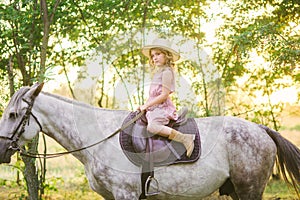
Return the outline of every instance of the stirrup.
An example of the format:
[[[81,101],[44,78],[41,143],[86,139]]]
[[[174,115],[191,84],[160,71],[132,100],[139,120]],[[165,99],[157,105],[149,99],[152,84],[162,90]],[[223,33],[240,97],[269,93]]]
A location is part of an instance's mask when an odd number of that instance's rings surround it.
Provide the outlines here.
[[[153,178],[155,177],[149,176],[148,177],[145,183],[145,188],[147,188],[148,183],[150,184],[153,179],[155,181],[156,189],[157,187],[156,191],[150,192],[146,189],[145,194],[145,196],[151,196],[156,195],[160,193],[159,187],[159,183],[158,183],[157,179]]]

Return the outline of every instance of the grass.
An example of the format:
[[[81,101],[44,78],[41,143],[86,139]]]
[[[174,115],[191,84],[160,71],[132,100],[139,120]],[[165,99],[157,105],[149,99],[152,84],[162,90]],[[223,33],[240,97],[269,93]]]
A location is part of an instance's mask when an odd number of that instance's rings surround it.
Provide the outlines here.
[[[85,200],[104,200],[100,196],[91,190],[86,182],[83,177],[79,177],[77,180],[73,180],[71,185],[70,183],[66,184],[62,181],[58,181],[56,184],[56,190],[47,190],[43,198],[46,200],[66,200],[64,199],[73,200],[78,200],[76,199]],[[271,180],[266,189],[262,200],[298,200],[298,199],[294,191],[286,185],[283,181],[279,180]],[[0,199],[11,200],[26,200],[26,192],[23,186],[18,186],[14,183],[10,182],[6,182],[6,185],[1,184],[0,189]],[[225,196],[219,197],[217,192],[209,197],[205,198],[205,200],[226,200],[231,198]]]
[[[45,192],[43,199],[48,200],[78,200],[76,199],[85,200],[103,200],[103,198],[89,188],[89,185],[84,172],[83,166],[76,159],[71,156],[65,156],[60,158],[50,159],[47,165],[47,174]],[[0,179],[0,199],[11,200],[25,200],[27,195],[25,184],[23,177],[21,177],[20,186],[16,182],[16,174],[17,169],[14,168],[10,165],[0,165],[0,173],[4,175]]]
[[[300,131],[300,125],[296,125],[292,127],[283,126],[282,125],[281,130],[285,130],[296,131]]]
[[[89,188],[89,185],[85,175],[83,165],[76,159],[71,155],[67,155],[58,158],[48,159],[47,162],[47,166],[45,196],[44,194],[43,199],[48,200],[64,200],[66,199],[71,200],[75,200],[79,199],[84,200],[103,200],[103,198]],[[20,186],[16,182],[17,172],[21,170],[15,167],[17,163],[16,155],[14,155],[12,159],[12,164],[6,165],[0,165],[0,199],[11,200],[26,200],[27,193],[24,180],[20,172]],[[61,146],[51,139],[47,138],[47,145],[48,153],[57,152],[61,152],[65,151]],[[42,146],[39,152],[42,152]]]
[[[299,200],[296,194],[296,193],[292,187],[292,186],[289,187],[284,181],[280,180],[271,180],[266,188],[264,195],[264,199],[269,200],[279,199],[282,200],[284,199],[289,200]]]
[[[293,127],[290,129],[293,130],[300,131],[300,125],[297,125]]]
[[[73,185],[66,186],[63,182],[57,183],[55,191],[54,189],[46,190],[45,194],[42,199],[49,200],[78,200],[76,199],[85,200],[103,200],[103,198],[94,192],[90,189],[87,183],[79,182],[81,181],[76,180]],[[26,200],[27,198],[27,193],[24,187],[25,186],[18,186],[14,184],[14,186],[4,185],[0,186],[0,199],[11,200]]]

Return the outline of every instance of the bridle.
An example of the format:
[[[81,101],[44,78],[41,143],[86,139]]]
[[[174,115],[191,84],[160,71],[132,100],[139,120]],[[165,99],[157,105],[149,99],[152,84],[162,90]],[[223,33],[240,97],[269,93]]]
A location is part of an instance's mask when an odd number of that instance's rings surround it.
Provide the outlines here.
[[[121,131],[125,129],[139,119],[144,113],[144,111],[140,112],[136,112],[136,116],[128,122],[105,138],[97,142],[82,148],[77,149],[69,151],[56,153],[47,154],[43,154],[28,152],[23,148],[21,148],[18,144],[18,142],[20,138],[25,131],[25,128],[28,123],[29,126],[29,120],[31,115],[33,117],[40,128],[40,131],[43,132],[42,127],[36,116],[32,113],[32,109],[35,99],[36,96],[33,96],[30,102],[23,98],[21,99],[28,104],[28,106],[23,117],[14,131],[11,137],[4,136],[0,136],[0,139],[4,139],[9,140],[11,141],[10,145],[8,148],[9,150],[18,151],[19,151],[21,155],[28,157],[35,158],[53,158],[77,152],[88,149],[101,143],[109,139],[117,134]],[[18,132],[19,128],[21,130]]]
[[[23,116],[18,125],[13,132],[11,137],[5,136],[0,136],[0,139],[10,140],[11,142],[9,147],[7,148],[10,150],[16,151],[20,151],[21,150],[18,144],[18,142],[21,136],[25,131],[26,124],[30,125],[29,124],[30,115],[33,117],[39,126],[42,131],[42,127],[37,118],[32,112],[32,108],[34,103],[35,98],[34,96],[30,102],[23,98],[21,99],[28,104],[28,106]]]

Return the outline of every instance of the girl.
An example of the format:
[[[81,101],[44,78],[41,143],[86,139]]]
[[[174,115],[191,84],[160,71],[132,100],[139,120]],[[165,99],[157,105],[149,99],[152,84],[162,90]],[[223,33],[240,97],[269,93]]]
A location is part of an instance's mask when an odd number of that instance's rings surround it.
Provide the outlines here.
[[[146,116],[148,123],[147,130],[153,134],[157,134],[161,136],[166,137],[171,140],[182,143],[187,150],[186,154],[189,158],[193,152],[194,146],[194,142],[195,136],[188,134],[183,134],[171,128],[166,126],[170,120],[177,120],[178,116],[176,112],[176,109],[169,96],[170,94],[174,92],[175,88],[174,61],[178,61],[180,57],[179,53],[172,49],[169,41],[165,39],[159,38],[154,40],[152,45],[148,45],[142,48],[142,53],[149,58],[149,64],[153,67],[157,68],[150,86],[149,97],[145,104],[138,107],[139,111],[146,111]]]

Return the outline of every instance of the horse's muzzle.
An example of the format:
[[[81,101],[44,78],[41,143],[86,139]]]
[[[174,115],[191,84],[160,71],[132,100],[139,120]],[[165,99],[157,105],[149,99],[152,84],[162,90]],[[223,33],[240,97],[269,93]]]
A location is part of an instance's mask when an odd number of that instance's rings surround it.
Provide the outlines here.
[[[14,148],[11,141],[9,140],[0,140],[0,164],[5,163],[10,163],[11,159],[11,156],[18,150]]]

